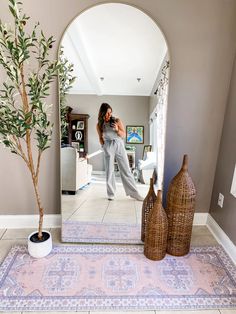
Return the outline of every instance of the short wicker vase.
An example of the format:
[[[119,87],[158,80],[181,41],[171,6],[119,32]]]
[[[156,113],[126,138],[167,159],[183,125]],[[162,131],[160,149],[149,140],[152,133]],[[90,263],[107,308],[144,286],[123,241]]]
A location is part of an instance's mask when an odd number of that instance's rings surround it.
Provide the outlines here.
[[[192,230],[195,206],[196,190],[192,180],[188,173],[188,156],[184,155],[182,167],[178,174],[173,178],[168,189],[167,196],[167,206],[166,210],[168,219],[168,232],[167,253],[176,256],[182,256],[188,254],[190,247],[190,245]]]
[[[144,243],[145,239],[146,228],[148,217],[148,216],[154,205],[154,203],[156,199],[156,195],[154,191],[153,182],[153,178],[150,178],[150,187],[148,193],[143,202],[142,211],[142,215],[141,234],[141,239]]]
[[[160,260],[164,258],[166,254],[167,241],[168,225],[167,217],[165,211],[162,206],[162,191],[158,190],[157,198],[151,211],[148,217],[147,227],[146,231],[144,247],[144,254],[148,259],[153,260]]]

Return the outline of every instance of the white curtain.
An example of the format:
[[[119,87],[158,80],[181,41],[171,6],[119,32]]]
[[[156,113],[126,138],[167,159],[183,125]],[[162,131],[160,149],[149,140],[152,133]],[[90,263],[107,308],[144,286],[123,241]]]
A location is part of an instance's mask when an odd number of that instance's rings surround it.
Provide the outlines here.
[[[152,146],[154,152],[156,152],[157,176],[158,177],[157,184],[157,188],[162,190],[163,188],[164,169],[165,149],[166,125],[167,104],[168,86],[168,82],[169,70],[168,67],[165,74],[167,78],[165,84],[159,84],[162,86],[158,90],[156,98],[157,104],[150,116],[149,124],[150,132],[150,143]]]
[[[157,119],[154,113],[151,116],[149,123],[150,131],[150,145],[152,145],[152,151],[157,152]]]

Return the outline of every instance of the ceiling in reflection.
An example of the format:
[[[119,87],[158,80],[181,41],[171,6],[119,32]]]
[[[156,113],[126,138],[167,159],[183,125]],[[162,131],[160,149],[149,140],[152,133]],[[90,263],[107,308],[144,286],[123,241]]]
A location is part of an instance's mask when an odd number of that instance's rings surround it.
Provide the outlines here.
[[[74,64],[74,75],[78,77],[69,93],[73,94],[119,95],[136,95],[149,96],[153,88],[161,65],[167,51],[167,47],[163,36],[159,29],[152,19],[141,11],[133,7],[123,4],[111,3],[96,6],[84,12],[76,18],[66,31],[62,41],[65,57]]]

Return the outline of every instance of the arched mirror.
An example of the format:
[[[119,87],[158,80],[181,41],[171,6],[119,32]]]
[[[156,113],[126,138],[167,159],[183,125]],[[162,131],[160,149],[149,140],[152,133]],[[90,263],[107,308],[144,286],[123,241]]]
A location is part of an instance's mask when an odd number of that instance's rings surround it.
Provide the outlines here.
[[[104,157],[104,153],[101,147],[96,129],[98,118],[98,113],[101,103],[108,103],[112,108],[112,114],[123,122],[126,133],[124,143],[131,171],[140,195],[145,197],[148,191],[150,178],[156,178],[156,188],[162,188],[164,161],[164,150],[169,66],[167,46],[164,36],[155,22],[144,12],[132,6],[116,3],[108,3],[95,6],[83,12],[68,26],[61,41],[60,56],[64,69],[60,75],[61,130],[61,178],[62,194],[61,203],[62,225],[62,242],[140,243],[142,202],[126,196],[120,177],[120,171],[115,159],[114,168],[116,183],[116,195],[113,201],[107,200]]]

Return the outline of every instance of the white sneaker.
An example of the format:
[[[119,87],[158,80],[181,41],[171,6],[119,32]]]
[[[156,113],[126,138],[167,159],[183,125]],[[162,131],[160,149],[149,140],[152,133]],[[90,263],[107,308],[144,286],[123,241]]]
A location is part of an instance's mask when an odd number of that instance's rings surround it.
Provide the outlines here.
[[[115,200],[114,199],[114,196],[108,196],[108,200],[111,201]]]

